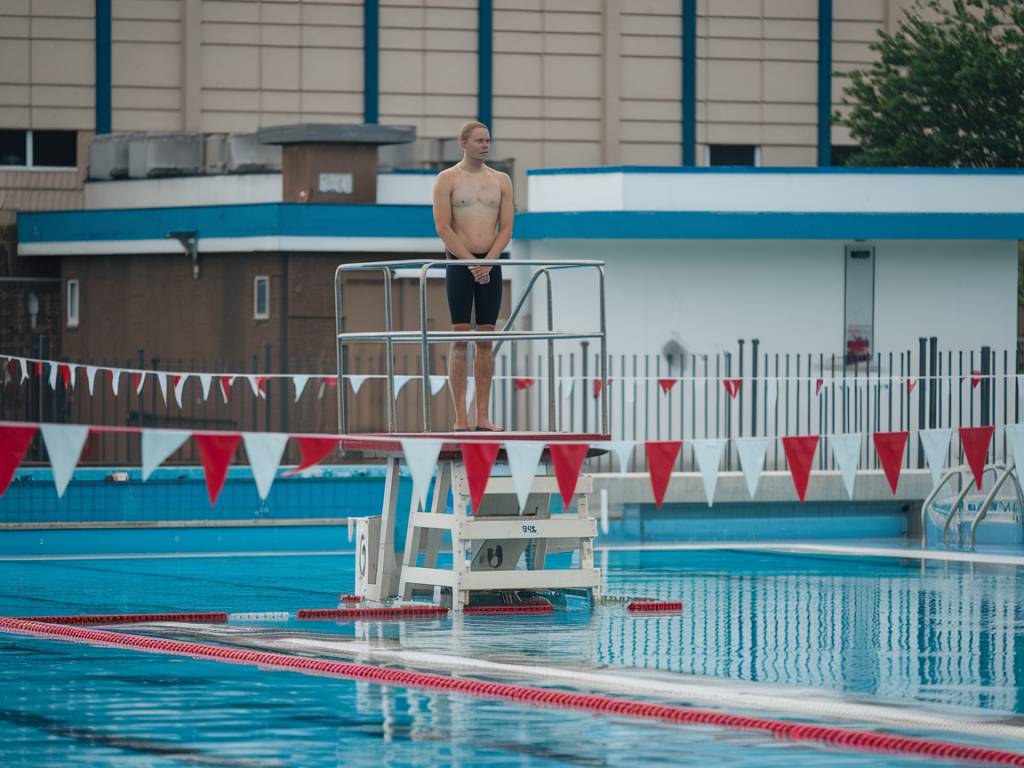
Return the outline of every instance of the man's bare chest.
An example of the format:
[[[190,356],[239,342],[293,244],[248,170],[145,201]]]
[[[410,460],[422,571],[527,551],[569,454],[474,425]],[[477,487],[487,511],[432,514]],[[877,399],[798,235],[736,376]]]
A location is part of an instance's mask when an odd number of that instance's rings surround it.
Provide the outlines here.
[[[468,208],[476,206],[499,209],[501,200],[501,190],[498,181],[477,181],[459,180],[453,187],[451,199],[453,208]]]

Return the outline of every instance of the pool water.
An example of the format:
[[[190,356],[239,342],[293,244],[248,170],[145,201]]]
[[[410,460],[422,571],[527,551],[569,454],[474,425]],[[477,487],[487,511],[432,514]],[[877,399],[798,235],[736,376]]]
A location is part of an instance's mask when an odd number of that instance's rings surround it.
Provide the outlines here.
[[[849,558],[720,550],[600,552],[608,594],[683,599],[683,613],[659,618],[632,618],[618,604],[539,617],[466,617],[382,624],[315,622],[253,623],[246,631],[271,643],[281,637],[309,636],[465,658],[596,671],[759,690],[782,690],[827,701],[880,702],[970,722],[984,715],[1010,722],[1024,714],[1024,572],[1003,566],[928,565],[888,558]],[[0,737],[5,764],[276,766],[280,765],[709,765],[923,765],[926,758],[899,758],[783,741],[759,734],[604,717],[235,665],[0,634]],[[0,562],[0,615],[197,611],[270,612],[334,606],[353,583],[352,555],[308,556],[69,559]],[[900,732],[1020,751],[1021,745],[975,734]],[[757,712],[759,716],[786,717],[786,711]]]

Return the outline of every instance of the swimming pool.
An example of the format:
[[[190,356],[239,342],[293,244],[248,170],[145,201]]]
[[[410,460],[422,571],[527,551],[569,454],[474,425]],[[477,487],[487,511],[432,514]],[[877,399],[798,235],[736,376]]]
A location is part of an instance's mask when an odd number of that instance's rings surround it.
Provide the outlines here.
[[[122,631],[289,652],[311,652],[395,667],[652,699],[768,717],[798,719],[1018,750],[1024,706],[1024,571],[1018,567],[797,554],[780,548],[749,551],[722,549],[602,551],[608,594],[683,599],[684,611],[672,616],[633,618],[615,603],[592,612],[572,604],[548,617],[453,616],[442,620],[349,623],[245,620],[201,627],[139,625]],[[920,765],[925,758],[882,756],[703,726],[680,726],[540,708],[477,698],[27,637],[2,633],[0,733],[7,762],[136,765],[437,765],[441,764],[558,765],[712,764]],[[9,560],[0,563],[0,615],[17,615],[224,610],[230,612],[294,612],[300,608],[333,607],[352,582],[353,557],[326,555]]]

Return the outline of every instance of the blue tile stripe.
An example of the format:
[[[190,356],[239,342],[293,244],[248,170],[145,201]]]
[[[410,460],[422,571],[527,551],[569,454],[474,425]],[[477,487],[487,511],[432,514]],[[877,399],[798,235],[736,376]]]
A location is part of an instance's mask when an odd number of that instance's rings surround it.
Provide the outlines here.
[[[697,33],[697,7],[696,0],[683,0],[682,17],[683,30],[682,49],[682,160],[684,166],[692,167],[696,165],[696,115],[697,109],[696,86],[696,77],[697,57],[696,53]]]
[[[818,61],[817,156],[817,165],[823,167],[831,166],[831,107],[832,27],[832,0],[818,0]]]
[[[112,41],[112,21],[111,0],[96,0],[95,9],[95,128],[96,134],[106,134],[112,131],[112,75],[111,71]]]

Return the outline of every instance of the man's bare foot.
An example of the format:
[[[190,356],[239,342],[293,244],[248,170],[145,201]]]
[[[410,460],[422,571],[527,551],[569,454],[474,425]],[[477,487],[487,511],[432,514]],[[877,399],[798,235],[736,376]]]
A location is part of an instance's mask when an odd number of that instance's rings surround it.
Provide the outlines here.
[[[488,419],[478,420],[476,431],[503,432],[503,428],[497,425]]]

